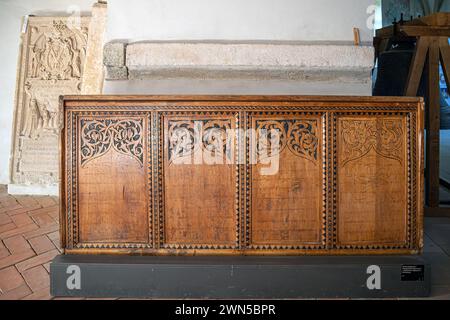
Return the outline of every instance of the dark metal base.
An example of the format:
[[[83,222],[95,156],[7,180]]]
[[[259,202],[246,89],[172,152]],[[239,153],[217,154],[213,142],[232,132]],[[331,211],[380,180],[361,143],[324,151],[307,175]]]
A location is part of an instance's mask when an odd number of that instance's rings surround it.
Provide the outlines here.
[[[175,257],[60,255],[51,262],[51,292],[52,296],[85,297],[117,297],[242,299],[263,298],[272,299],[299,298],[384,298],[407,297],[427,297],[430,293],[430,265],[418,256],[328,257],[305,256],[301,257]],[[379,269],[379,280],[380,289],[377,288],[377,265]]]

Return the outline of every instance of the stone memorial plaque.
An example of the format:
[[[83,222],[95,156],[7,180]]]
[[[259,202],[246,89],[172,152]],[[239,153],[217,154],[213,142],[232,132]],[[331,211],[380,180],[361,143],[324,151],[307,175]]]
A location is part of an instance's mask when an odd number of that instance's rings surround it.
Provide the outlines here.
[[[82,17],[78,19],[73,17],[29,17],[26,23],[22,39],[16,94],[15,119],[13,138],[11,181],[9,188],[10,193],[14,193],[15,189],[28,186],[31,194],[34,186],[44,191],[46,187],[55,187],[58,182],[58,156],[59,152],[58,139],[60,127],[59,100],[59,95],[74,94],[80,93],[88,36],[89,17]]]

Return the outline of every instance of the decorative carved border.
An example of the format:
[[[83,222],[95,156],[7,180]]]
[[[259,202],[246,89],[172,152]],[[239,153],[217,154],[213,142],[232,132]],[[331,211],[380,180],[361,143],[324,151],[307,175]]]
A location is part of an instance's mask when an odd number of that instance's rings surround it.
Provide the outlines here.
[[[148,139],[151,140],[149,155],[149,161],[151,161],[151,170],[149,170],[153,178],[150,184],[152,187],[152,192],[149,196],[152,202],[152,214],[153,228],[154,232],[150,237],[155,248],[159,248],[160,245],[158,236],[161,232],[161,228],[159,220],[159,212],[161,212],[162,199],[162,195],[160,193],[159,187],[162,182],[161,177],[162,165],[160,157],[160,151],[162,148],[160,144],[159,133],[159,122],[157,114],[153,111],[150,116],[151,120],[151,137]]]
[[[337,122],[337,118],[335,112],[329,115],[330,119],[331,127],[332,150],[330,155],[331,159],[330,163],[331,167],[329,173],[332,173],[329,179],[330,179],[329,183],[332,188],[330,188],[329,194],[331,194],[330,200],[332,210],[329,214],[332,225],[331,243],[330,244],[331,248],[336,248],[337,246],[337,191],[337,156],[337,137],[336,132]]]
[[[248,126],[249,117],[247,112],[241,111],[239,114],[240,123],[238,127],[241,130],[238,130],[238,150],[237,154],[239,174],[236,181],[236,185],[238,185],[239,191],[238,205],[237,209],[240,213],[239,228],[237,231],[239,240],[239,249],[245,249],[248,242],[246,229],[247,227],[247,209],[249,205],[247,194],[247,190],[249,183],[248,171],[247,169],[248,163],[247,140],[247,134],[242,134],[243,132]]]
[[[411,204],[416,201],[417,193],[411,191],[415,188],[411,184],[416,181],[416,171],[412,171],[411,159],[416,157],[415,150],[410,150],[408,146],[416,142],[414,136],[414,141],[411,141],[410,128],[417,126],[417,122],[411,122],[411,116],[416,116],[416,110],[412,112],[393,111],[387,112],[373,112],[372,110],[364,112],[337,112],[333,113],[333,142],[334,146],[333,151],[333,167],[335,167],[333,181],[333,197],[334,201],[333,220],[333,249],[344,250],[385,250],[410,249],[415,247],[411,240],[411,235],[417,232],[416,228],[415,217],[417,214],[416,209],[412,210]],[[337,204],[337,185],[338,175],[336,171],[338,167],[337,144],[337,121],[339,117],[352,116],[376,116],[388,116],[386,117],[400,116],[406,119],[407,140],[405,148],[407,151],[407,168],[408,174],[407,179],[408,183],[407,188],[408,192],[407,199],[407,221],[405,243],[396,245],[392,244],[379,244],[375,245],[365,244],[358,245],[352,244],[341,245],[338,243],[337,222],[338,211]]]
[[[417,128],[418,124],[417,117],[417,113],[409,113],[407,117],[408,139],[407,155],[408,157],[409,171],[408,180],[408,196],[410,197],[408,200],[408,205],[410,212],[409,230],[410,240],[410,248],[413,249],[419,246],[419,241],[417,238],[417,232],[418,234],[417,225],[418,216],[417,205],[417,183],[418,179],[417,174],[417,162],[414,160],[417,159]]]
[[[238,249],[240,246],[240,219],[241,215],[240,206],[240,171],[238,163],[239,157],[239,152],[240,148],[239,143],[240,139],[238,135],[235,138],[235,174],[236,179],[235,202],[235,228],[236,232],[235,245],[196,244],[169,244],[165,243],[164,225],[165,221],[164,202],[164,188],[163,184],[164,168],[164,155],[163,150],[164,140],[164,120],[166,116],[177,117],[182,117],[199,116],[199,121],[220,120],[225,120],[225,118],[218,118],[222,116],[234,117],[235,121],[235,128],[240,129],[240,112],[219,111],[217,112],[211,111],[163,111],[157,112],[159,131],[158,130],[159,149],[159,162],[163,169],[158,174],[158,193],[160,194],[159,199],[159,216],[158,220],[159,226],[158,247],[164,249],[201,250],[215,250]],[[213,117],[210,119],[207,117]]]
[[[326,149],[327,151],[328,140],[326,134],[326,112],[290,112],[286,111],[274,112],[268,112],[263,111],[259,112],[248,112],[248,118],[245,126],[247,133],[251,129],[253,118],[263,121],[267,120],[271,121],[279,117],[288,116],[288,120],[293,120],[312,121],[312,116],[320,119],[322,131],[316,133],[322,136],[322,146],[321,150],[322,156],[322,200],[321,243],[294,245],[251,245],[251,214],[252,210],[251,206],[252,174],[252,168],[250,163],[251,137],[247,134],[246,145],[246,155],[247,159],[246,172],[246,183],[245,187],[246,193],[246,209],[245,213],[246,219],[246,248],[253,250],[309,250],[326,249],[328,232],[327,234],[327,207],[326,202],[328,189],[326,180],[327,174],[326,170],[328,161]]]
[[[354,112],[358,114],[364,114],[369,108],[371,112],[392,112],[393,108],[397,112],[417,112],[417,104],[398,105],[392,106],[387,105],[363,106],[346,106],[326,105],[326,102],[321,106],[307,106],[292,102],[286,105],[277,106],[273,105],[269,106],[265,105],[228,105],[218,104],[211,102],[206,105],[183,105],[179,104],[173,105],[159,105],[149,102],[148,105],[125,106],[115,105],[108,105],[105,101],[105,105],[91,106],[87,105],[83,106],[66,106],[65,109],[70,112],[82,110],[87,111],[96,111],[107,108],[111,112],[124,111],[139,112],[134,110],[149,112],[153,111],[158,112],[172,112],[176,113],[189,112],[208,112],[212,113],[223,112],[267,112],[284,112],[301,111],[309,113],[314,112]]]
[[[73,170],[74,166],[73,161],[74,157],[72,153],[77,152],[73,146],[73,140],[77,134],[73,130],[73,112],[69,112],[66,117],[67,125],[67,132],[66,155],[66,182],[67,186],[66,195],[66,211],[67,209],[66,218],[67,227],[69,230],[65,233],[66,237],[66,243],[69,249],[73,247],[73,218],[72,220],[73,212],[73,197],[74,191],[73,184],[74,186]]]

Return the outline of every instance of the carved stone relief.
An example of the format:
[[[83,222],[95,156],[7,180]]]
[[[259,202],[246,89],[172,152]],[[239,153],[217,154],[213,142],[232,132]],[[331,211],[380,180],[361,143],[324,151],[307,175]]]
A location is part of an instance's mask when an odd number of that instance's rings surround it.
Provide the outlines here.
[[[59,95],[76,94],[80,93],[88,34],[89,17],[81,17],[80,25],[75,25],[66,17],[29,17],[27,24],[26,32],[22,34],[22,45],[16,93],[15,122],[13,141],[11,178],[12,185],[32,185],[47,186],[56,185],[58,181],[58,161],[60,120],[59,109]]]

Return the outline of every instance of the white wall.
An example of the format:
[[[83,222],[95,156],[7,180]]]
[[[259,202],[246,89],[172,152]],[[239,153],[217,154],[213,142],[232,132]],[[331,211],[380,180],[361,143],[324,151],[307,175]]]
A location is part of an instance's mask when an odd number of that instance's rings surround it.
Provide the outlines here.
[[[368,8],[376,0],[126,0],[109,0],[109,16],[114,23],[109,23],[108,39],[153,40],[177,40],[181,39],[198,40],[213,39],[236,40],[260,40],[329,41],[353,41],[352,27],[359,27],[364,41],[371,41],[372,30],[368,29],[366,23],[371,14],[366,12]]]
[[[108,39],[151,40],[273,40],[300,41],[353,41],[352,27],[360,27],[363,41],[370,41],[372,32],[366,25],[371,13],[367,13],[367,9],[375,0],[109,0]],[[51,13],[67,14],[66,11],[78,7],[83,11],[89,11],[95,0],[0,0],[0,61],[2,66],[0,70],[0,142],[1,146],[0,157],[0,184],[9,183],[9,164],[16,78],[16,72],[22,16],[29,14],[44,15]]]

